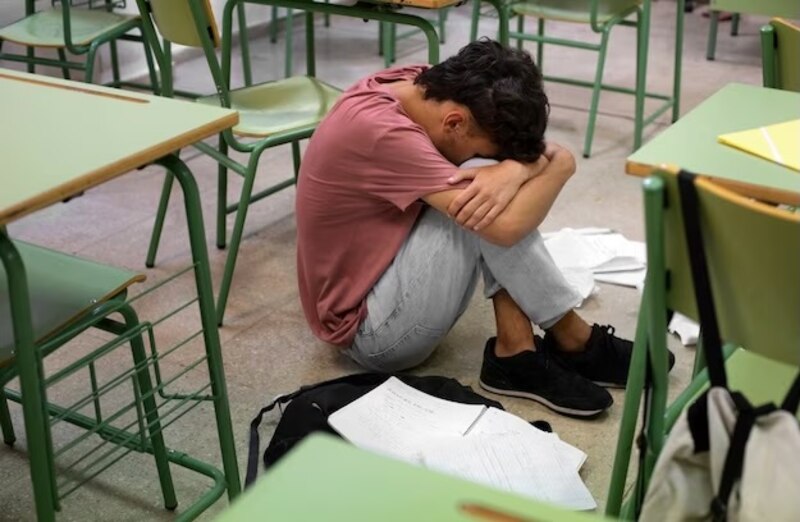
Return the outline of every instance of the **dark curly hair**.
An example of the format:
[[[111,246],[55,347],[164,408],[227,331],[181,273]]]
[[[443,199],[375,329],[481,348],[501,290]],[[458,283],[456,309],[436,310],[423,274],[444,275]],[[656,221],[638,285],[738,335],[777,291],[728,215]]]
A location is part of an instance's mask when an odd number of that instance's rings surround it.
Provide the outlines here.
[[[465,106],[470,110],[476,123],[500,149],[499,159],[512,159],[520,161],[535,161],[545,150],[544,136],[549,114],[549,103],[543,88],[541,74],[528,53],[524,51],[503,46],[497,42],[484,38],[464,47],[454,56],[424,71],[414,81],[424,88],[424,98],[442,101],[450,100]]]

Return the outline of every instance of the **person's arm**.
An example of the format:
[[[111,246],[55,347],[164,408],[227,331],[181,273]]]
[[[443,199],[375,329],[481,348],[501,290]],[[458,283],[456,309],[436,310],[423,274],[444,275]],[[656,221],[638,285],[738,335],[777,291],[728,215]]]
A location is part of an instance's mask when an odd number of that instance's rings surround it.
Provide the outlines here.
[[[479,178],[485,178],[487,183],[491,180],[497,183],[506,183],[513,187],[516,182],[524,176],[528,177],[528,181],[522,181],[508,204],[488,224],[484,221],[487,214],[480,214],[483,203],[471,205],[476,196],[470,198],[467,192],[472,184],[464,189],[448,190],[429,194],[423,197],[424,201],[439,211],[453,217],[460,224],[473,230],[479,235],[490,242],[504,246],[511,246],[535,229],[541,224],[564,185],[575,171],[575,160],[570,152],[558,146],[549,146],[545,156],[548,161],[542,171],[540,162],[527,165],[515,162],[503,162],[496,165],[474,169],[465,169],[458,174],[461,179],[473,179],[473,185]],[[485,189],[477,193],[490,192]],[[513,170],[523,168],[523,172]]]

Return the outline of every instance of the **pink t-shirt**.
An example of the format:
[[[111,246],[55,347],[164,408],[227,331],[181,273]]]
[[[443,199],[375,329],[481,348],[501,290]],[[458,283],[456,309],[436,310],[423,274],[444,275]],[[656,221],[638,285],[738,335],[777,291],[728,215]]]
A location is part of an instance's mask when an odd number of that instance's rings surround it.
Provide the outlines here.
[[[296,206],[298,237],[297,261],[300,297],[306,317],[314,333],[323,340],[338,345],[350,345],[366,312],[366,296],[390,264],[404,242],[423,207],[421,196],[453,188],[446,182],[458,169],[439,153],[422,127],[412,121],[385,84],[415,78],[426,66],[406,67],[384,70],[362,80],[345,92],[316,130],[304,155],[298,182]]]

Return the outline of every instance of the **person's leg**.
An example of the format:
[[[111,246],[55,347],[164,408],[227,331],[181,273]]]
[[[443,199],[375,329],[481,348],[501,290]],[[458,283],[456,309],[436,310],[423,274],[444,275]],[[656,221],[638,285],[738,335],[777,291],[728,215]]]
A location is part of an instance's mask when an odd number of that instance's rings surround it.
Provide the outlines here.
[[[565,280],[544,246],[544,241],[536,231],[513,246],[505,249],[481,240],[479,244],[486,296],[493,300],[497,327],[497,337],[490,338],[486,343],[479,385],[489,392],[535,400],[558,412],[575,416],[589,417],[598,415],[612,405],[613,401],[608,392],[558,362],[540,339],[533,336],[532,321],[550,332],[558,332],[558,336],[572,349],[584,349],[593,329],[572,310],[580,301],[580,297]]]
[[[495,352],[498,357],[509,357],[517,354],[525,350],[535,349],[534,336],[532,325],[529,319],[514,301],[505,289],[501,289],[492,297],[496,323],[497,340],[495,346]]]
[[[429,356],[466,308],[476,286],[479,273],[479,254],[476,236],[463,230],[445,216],[433,209],[427,208],[422,212],[409,236],[392,263],[367,296],[368,315],[362,322],[352,345],[344,352],[359,363],[370,370],[392,372],[408,369],[421,363]]]

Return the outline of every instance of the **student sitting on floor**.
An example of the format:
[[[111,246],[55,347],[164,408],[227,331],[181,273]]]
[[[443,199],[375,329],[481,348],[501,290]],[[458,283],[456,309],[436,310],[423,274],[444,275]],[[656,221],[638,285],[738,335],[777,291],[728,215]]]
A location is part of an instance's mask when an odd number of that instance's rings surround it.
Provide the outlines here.
[[[537,230],[563,186],[575,172],[574,158],[568,150],[544,140],[549,108],[539,71],[527,53],[486,40],[471,43],[440,65],[397,67],[368,76],[346,91],[312,136],[301,167],[297,191],[298,269],[300,295],[307,321],[318,338],[341,347],[345,353],[367,369],[389,372],[405,370],[424,362],[464,312],[482,273],[486,297],[493,299],[498,334],[486,342],[479,384],[490,392],[534,399],[558,412],[580,416],[595,416],[612,405],[612,396],[600,386],[626,386],[632,343],[614,336],[612,327],[586,324],[572,309],[581,301],[551,259]],[[494,164],[472,167],[462,164],[472,158],[495,158]],[[544,339],[534,337],[531,321],[546,330]]]

